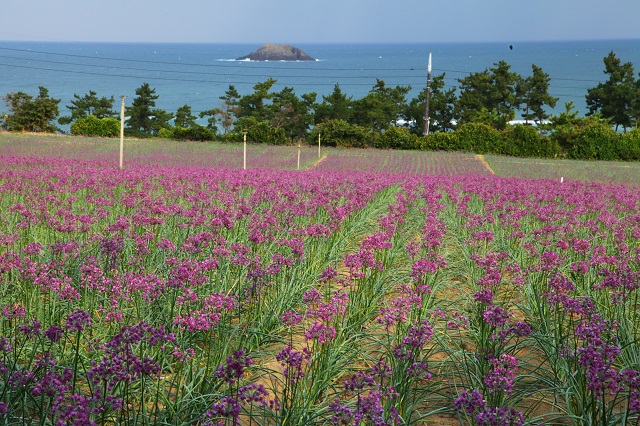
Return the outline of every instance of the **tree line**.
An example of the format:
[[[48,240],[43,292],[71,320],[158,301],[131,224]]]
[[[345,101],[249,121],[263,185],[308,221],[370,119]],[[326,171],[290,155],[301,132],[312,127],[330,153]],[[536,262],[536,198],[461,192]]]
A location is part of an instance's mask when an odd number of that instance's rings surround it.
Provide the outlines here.
[[[586,92],[587,117],[578,117],[571,103],[565,104],[565,112],[551,116],[548,111],[556,106],[559,99],[549,94],[550,76],[537,66],[532,64],[530,76],[523,76],[513,71],[507,62],[501,61],[486,69],[458,79],[455,87],[445,86],[446,73],[433,77],[430,86],[430,129],[433,134],[426,138],[421,136],[425,121],[426,90],[409,100],[410,86],[389,86],[379,79],[364,97],[356,100],[344,93],[338,83],[331,94],[319,97],[315,92],[297,95],[291,86],[274,92],[275,79],[271,78],[256,84],[251,93],[241,95],[234,86],[230,85],[215,107],[195,115],[189,105],[182,106],[174,113],[157,108],[156,103],[159,97],[147,82],[137,88],[131,105],[126,107],[125,135],[133,137],[159,137],[190,140],[214,140],[241,141],[246,133],[249,141],[284,145],[306,139],[313,143],[320,134],[326,145],[345,146],[373,146],[385,148],[469,149],[468,142],[456,137],[472,128],[482,132],[498,132],[503,139],[513,133],[509,122],[519,117],[527,124],[535,125],[539,131],[523,130],[529,135],[538,134],[538,140],[528,142],[548,144],[553,155],[567,155],[577,142],[571,138],[571,133],[595,126],[612,129],[615,134],[632,129],[640,116],[640,78],[636,78],[632,63],[624,63],[612,52],[603,59],[607,80]],[[59,100],[50,97],[46,88],[40,86],[37,98],[23,92],[9,93],[3,98],[8,109],[0,119],[0,127],[8,131],[60,132],[58,125],[70,125],[71,134],[94,136],[118,136],[120,129],[119,113],[114,108],[114,97],[101,97],[92,91],[82,96],[75,94],[68,107],[68,115],[60,116]],[[486,145],[484,151],[502,153],[504,149]],[[206,119],[206,125],[199,124],[198,119]]]

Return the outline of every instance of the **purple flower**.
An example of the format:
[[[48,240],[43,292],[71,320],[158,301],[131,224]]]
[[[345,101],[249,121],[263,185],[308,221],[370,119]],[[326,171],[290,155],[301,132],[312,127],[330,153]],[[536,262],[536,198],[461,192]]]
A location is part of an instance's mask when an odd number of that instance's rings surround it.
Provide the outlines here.
[[[241,411],[241,407],[238,402],[235,398],[228,397],[224,397],[218,402],[212,404],[210,409],[205,413],[205,418],[209,419],[216,418],[223,418],[231,420],[235,424],[239,424],[239,418]]]
[[[248,385],[240,387],[238,390],[238,397],[240,401],[257,404],[261,407],[265,407],[267,405],[267,401],[268,393],[265,388],[264,385],[260,384],[253,383]]]
[[[413,263],[411,276],[417,281],[421,280],[425,275],[430,274],[434,274],[438,272],[439,266],[436,262],[430,260],[424,259],[420,259]]]
[[[351,391],[361,390],[365,388],[374,386],[375,382],[373,377],[367,373],[363,372],[358,372],[352,376],[344,382],[344,389]]]
[[[483,381],[489,392],[493,394],[495,393],[504,392],[508,395],[512,393],[516,369],[517,371],[517,359],[507,354],[503,354],[499,359],[494,359],[492,363],[493,365],[492,369],[488,372]]]
[[[494,292],[489,289],[484,289],[479,291],[474,294],[474,299],[476,302],[490,304],[492,303],[494,296]]]
[[[10,319],[18,318],[22,317],[26,317],[26,311],[25,307],[21,304],[17,303],[12,305],[6,305],[3,309],[2,314],[5,318]]]
[[[331,267],[327,267],[321,274],[319,281],[321,283],[326,283],[337,276],[338,272],[333,268]]]
[[[37,336],[41,334],[41,323],[36,319],[34,319],[32,323],[28,325],[27,324],[23,324],[18,326],[18,330],[26,336],[30,337]]]
[[[282,323],[286,325],[288,327],[292,327],[298,324],[302,321],[302,316],[295,313],[295,312],[291,311],[287,311],[285,312],[284,312],[280,319]]]
[[[564,263],[561,258],[556,252],[549,251],[545,251],[540,257],[540,263],[539,268],[543,271],[553,271]]]
[[[332,425],[354,425],[354,414],[352,409],[342,404],[340,400],[337,398],[331,403],[329,403],[329,407],[327,408],[327,412],[331,414],[329,421]]]
[[[430,339],[433,334],[433,328],[425,319],[420,325],[410,327],[407,334],[403,339],[403,345],[413,347],[419,349],[425,346]]]
[[[78,331],[82,331],[87,328],[91,326],[91,318],[89,314],[81,310],[75,310],[67,317],[66,328],[67,330],[73,332]]]
[[[454,406],[457,411],[466,413],[467,415],[471,415],[478,410],[483,410],[487,405],[484,397],[478,390],[474,389],[474,390],[470,392],[464,389],[460,394],[454,401]]]
[[[525,421],[524,415],[511,407],[486,407],[475,416],[476,424],[478,426],[522,426]]]
[[[322,298],[321,294],[315,289],[311,289],[303,294],[302,298],[303,302],[304,302],[309,305],[312,304],[320,302]]]
[[[428,369],[428,364],[423,362],[415,362],[407,368],[407,374],[414,377],[422,379],[431,380],[432,376]]]
[[[10,352],[13,348],[8,338],[1,336],[0,339],[0,352],[4,352],[6,353]]]
[[[316,321],[310,328],[305,331],[305,340],[317,340],[321,345],[328,344],[335,338],[337,334],[335,328],[328,326],[323,323]]]
[[[509,318],[511,317],[511,314],[500,307],[493,305],[489,305],[483,314],[484,320],[491,326],[496,328],[504,326]]]
[[[237,380],[243,377],[246,368],[253,364],[253,360],[245,355],[244,349],[234,351],[231,355],[227,356],[225,365],[220,365],[214,375],[214,376],[223,380],[231,385],[235,384]]]
[[[304,367],[309,361],[311,357],[311,354],[307,348],[304,348],[302,352],[294,351],[291,346],[285,346],[276,356],[276,360],[279,361],[283,369],[283,374],[289,381],[293,383],[305,376]]]

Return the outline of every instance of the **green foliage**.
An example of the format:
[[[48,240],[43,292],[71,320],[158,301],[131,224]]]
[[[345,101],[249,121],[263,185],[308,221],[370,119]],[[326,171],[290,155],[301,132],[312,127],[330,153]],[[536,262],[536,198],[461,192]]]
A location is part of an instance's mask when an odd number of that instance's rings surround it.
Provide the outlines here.
[[[616,151],[617,143],[619,139],[619,134],[612,129],[610,125],[605,122],[599,121],[588,124],[577,132],[574,139],[569,140],[570,149],[567,152],[568,157],[575,159],[598,160],[613,160],[618,159]]]
[[[117,113],[113,111],[114,97],[106,98],[107,97],[98,98],[96,92],[92,91],[82,97],[74,93],[74,100],[71,101],[71,106],[66,106],[71,112],[71,116],[67,116],[59,118],[59,123],[65,125],[70,124],[76,120],[92,115],[100,119],[103,118],[110,117],[117,118]]]
[[[324,122],[317,125],[311,130],[310,141],[316,141],[320,133],[322,143],[324,146],[345,147],[362,147],[371,146],[370,142],[373,138],[372,133],[363,127],[351,124],[344,120],[337,119]]]
[[[442,132],[453,131],[455,119],[454,109],[456,98],[456,87],[445,91],[445,73],[441,75],[433,78],[430,85],[429,108],[430,123],[429,132]],[[404,117],[410,123],[409,127],[412,133],[422,135],[424,131],[426,95],[426,91],[421,91],[416,98],[413,98],[405,108]]]
[[[637,128],[632,131],[625,133],[619,136],[618,144],[616,149],[619,159],[625,161],[640,161],[640,129]]]
[[[554,158],[561,154],[561,150],[558,143],[546,136],[541,136],[537,129],[528,125],[517,124],[513,126],[508,126],[502,133],[504,144],[501,152],[493,152],[497,154],[523,157]]]
[[[174,137],[174,129],[172,128],[163,128],[158,131],[158,135],[156,135],[160,138],[167,139],[173,139]]]
[[[197,121],[197,116],[193,115],[191,111],[191,107],[186,104],[180,107],[179,107],[176,113],[174,121],[175,126],[185,128],[193,127],[197,126],[196,119]]]
[[[158,97],[148,83],[142,83],[144,84],[135,91],[136,95],[131,106],[126,108],[126,113],[129,117],[125,131],[127,135],[139,137],[148,137],[157,135],[160,129],[170,127],[169,121],[173,118],[172,114],[160,109],[155,108],[155,102]]]
[[[456,104],[456,113],[459,123],[482,122],[491,124],[500,129],[504,128],[507,122],[515,116],[514,110],[518,108],[520,101],[517,89],[522,83],[522,77],[518,74],[510,71],[510,65],[504,61],[499,61],[494,67],[478,73],[473,73],[466,77],[458,80],[460,85],[460,95]]]
[[[352,116],[351,123],[369,129],[375,130],[380,132],[388,128],[397,120],[401,117],[402,113],[406,107],[406,95],[410,90],[411,86],[397,86],[393,88],[387,86],[382,80],[378,79],[376,84],[365,97],[356,101],[352,102]]]
[[[291,140],[305,138],[309,128],[313,121],[313,107],[317,95],[314,93],[304,94],[302,98],[298,98],[291,87],[285,87],[282,91],[272,94],[269,118],[269,123],[274,127],[284,130],[286,137]]]
[[[120,121],[112,117],[99,118],[93,115],[88,115],[90,116],[78,118],[70,127],[71,134],[76,135],[88,136],[109,137],[117,137],[120,133]]]
[[[314,119],[315,124],[330,120],[334,120],[339,119],[347,121],[351,118],[352,113],[351,109],[352,97],[349,97],[341,91],[339,84],[335,84],[333,92],[328,96],[323,96],[322,103],[316,105]]]
[[[467,123],[460,125],[456,131],[459,139],[460,150],[474,152],[479,154],[500,152],[504,143],[501,133],[491,126],[480,123]]]
[[[230,85],[224,96],[219,98],[222,102],[219,107],[204,111],[199,114],[201,118],[209,116],[207,127],[216,133],[218,132],[217,123],[219,119],[225,135],[231,131],[235,121],[241,110],[238,103],[240,96],[236,88],[232,85]]]
[[[385,130],[377,140],[375,146],[379,148],[402,149],[414,149],[418,146],[417,141],[417,136],[411,133],[407,128],[403,127],[392,126]]]
[[[58,105],[60,100],[49,97],[48,90],[40,85],[38,97],[34,98],[30,95],[24,92],[9,93],[3,99],[9,109],[9,114],[4,114],[1,126],[4,130],[12,131],[18,131],[54,133],[59,130],[52,122],[57,119],[59,113],[59,109]]]
[[[605,83],[600,83],[594,88],[588,90],[586,97],[586,102],[589,109],[589,115],[599,113],[604,117],[611,120],[617,130],[620,125],[625,130],[631,126],[633,120],[638,113],[634,104],[640,95],[640,89],[634,77],[634,70],[631,61],[623,64],[613,51],[608,56],[604,58],[605,69],[604,73],[608,75],[609,79]]]
[[[273,127],[267,122],[250,117],[239,119],[235,126],[236,131],[231,133],[228,139],[232,141],[243,141],[245,131],[247,134],[247,142],[260,143],[275,145],[284,145],[289,142],[283,129]]]
[[[447,151],[455,151],[460,149],[459,134],[455,132],[436,132],[419,138],[417,143],[419,144],[420,149],[438,151],[442,150]]]
[[[270,91],[273,85],[278,81],[270,77],[268,80],[256,84],[253,88],[254,92],[243,96],[237,100],[238,109],[237,114],[238,119],[245,118],[253,118],[258,121],[269,121],[269,107],[270,101],[273,95]]]
[[[523,157],[553,158],[561,154],[562,150],[555,141],[546,136],[541,136],[534,127],[523,125],[507,126],[504,131],[499,131],[489,125],[477,123],[462,124],[455,132],[446,132],[431,133],[418,139],[417,144],[421,150],[469,151],[481,154],[487,153]]]
[[[582,117],[578,117],[578,113],[574,107],[573,102],[569,102],[565,104],[565,111],[558,115],[550,118],[550,123],[540,127],[550,134],[550,138],[558,144],[564,152],[572,151],[575,144],[579,142],[579,133],[585,128],[601,120],[601,116]]]
[[[179,140],[204,141],[210,141],[215,140],[216,134],[211,130],[204,126],[196,125],[190,127],[186,127],[174,126],[172,133],[172,138]]]
[[[524,106],[524,112],[522,116],[525,120],[534,122],[539,125],[549,118],[549,116],[545,109],[547,105],[553,109],[559,99],[552,96],[548,93],[550,79],[549,75],[536,65],[532,65],[532,75],[524,79],[518,90],[521,101]]]

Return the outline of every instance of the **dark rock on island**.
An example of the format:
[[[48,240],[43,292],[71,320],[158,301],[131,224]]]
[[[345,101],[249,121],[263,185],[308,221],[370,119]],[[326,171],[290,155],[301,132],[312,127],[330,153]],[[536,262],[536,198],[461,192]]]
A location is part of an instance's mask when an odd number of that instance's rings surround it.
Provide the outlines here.
[[[267,43],[248,55],[236,59],[239,60],[266,61],[315,61],[315,59],[306,54],[304,51],[292,46],[284,44],[279,44]]]

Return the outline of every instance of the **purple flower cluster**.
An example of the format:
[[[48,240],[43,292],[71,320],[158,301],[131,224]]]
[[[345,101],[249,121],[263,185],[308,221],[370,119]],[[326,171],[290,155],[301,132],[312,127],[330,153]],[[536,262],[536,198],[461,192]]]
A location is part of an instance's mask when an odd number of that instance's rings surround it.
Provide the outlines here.
[[[309,349],[305,348],[300,352],[295,350],[290,346],[285,346],[276,356],[276,360],[280,363],[283,368],[283,375],[289,382],[294,383],[296,382],[305,376],[305,366],[309,363],[311,356]]]
[[[525,422],[525,418],[523,414],[511,407],[505,406],[497,407],[488,405],[483,396],[476,388],[470,392],[464,389],[454,401],[454,406],[457,411],[473,418],[474,424],[478,426],[522,426]]]
[[[492,367],[484,378],[483,382],[487,390],[491,393],[498,393],[503,392],[508,395],[512,393],[517,365],[518,363],[516,358],[510,355],[504,354],[497,358],[492,361]]]
[[[152,347],[157,346],[163,349],[167,344],[175,342],[175,337],[171,334],[165,332],[164,327],[155,328],[145,322],[141,322],[132,326],[125,326],[107,342],[103,345],[104,355],[100,361],[91,363],[92,367],[87,372],[87,378],[94,384],[104,383],[109,390],[121,382],[132,382],[146,376],[156,377],[161,371],[161,363],[150,356],[144,356],[144,351],[139,347],[144,346]]]
[[[91,316],[87,313],[81,310],[74,310],[68,317],[66,323],[66,329],[71,332],[82,331],[91,326]]]
[[[253,364],[253,361],[250,357],[246,356],[244,350],[240,349],[241,350],[234,350],[232,354],[227,356],[225,364],[219,366],[213,376],[222,380],[230,385],[234,385],[244,376],[246,368]]]

